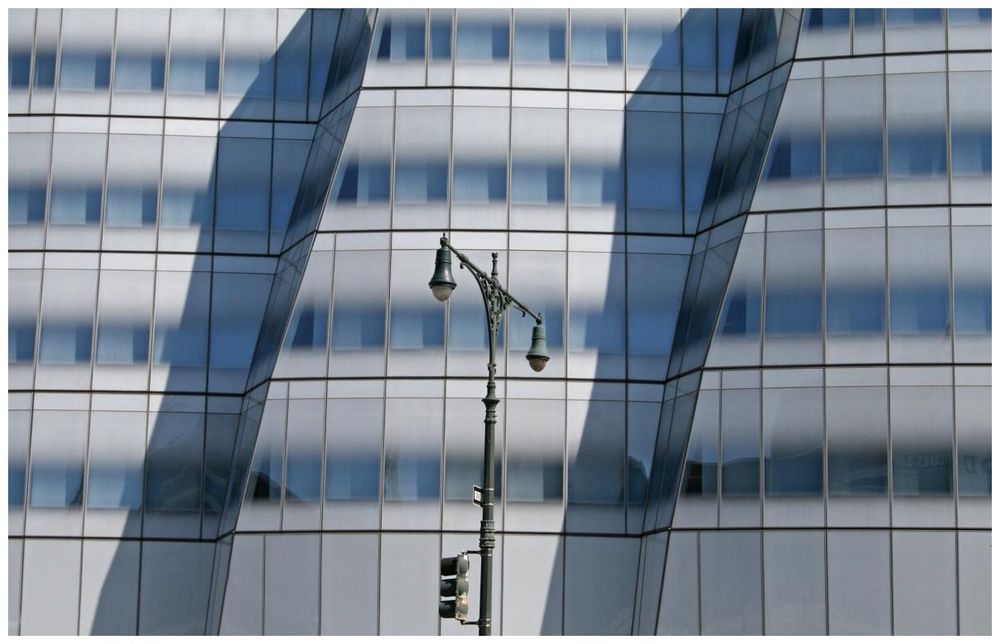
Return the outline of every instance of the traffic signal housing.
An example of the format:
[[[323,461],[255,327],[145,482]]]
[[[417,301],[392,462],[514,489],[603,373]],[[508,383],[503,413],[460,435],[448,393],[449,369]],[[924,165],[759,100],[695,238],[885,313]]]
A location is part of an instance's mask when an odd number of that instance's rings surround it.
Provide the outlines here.
[[[456,556],[442,558],[441,563],[440,593],[439,614],[441,618],[458,620],[464,622],[468,615],[468,592],[469,588],[468,573],[470,567],[469,558],[465,551]]]

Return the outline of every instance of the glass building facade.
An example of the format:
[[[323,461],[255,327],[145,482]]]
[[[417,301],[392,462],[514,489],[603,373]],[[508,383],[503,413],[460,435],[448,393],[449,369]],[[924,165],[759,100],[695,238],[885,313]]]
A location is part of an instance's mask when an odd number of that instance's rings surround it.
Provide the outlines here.
[[[551,361],[540,375],[526,365],[531,321],[511,314],[500,333],[494,634],[989,634],[990,624],[991,381],[991,11],[974,9],[138,10],[9,10],[9,416],[9,634],[472,634],[437,614],[439,558],[477,547],[479,511],[470,498],[482,474],[482,422],[487,353],[485,316],[473,281],[455,265],[458,289],[444,306],[427,289],[441,232],[481,266],[497,250],[502,283],[545,317]]]

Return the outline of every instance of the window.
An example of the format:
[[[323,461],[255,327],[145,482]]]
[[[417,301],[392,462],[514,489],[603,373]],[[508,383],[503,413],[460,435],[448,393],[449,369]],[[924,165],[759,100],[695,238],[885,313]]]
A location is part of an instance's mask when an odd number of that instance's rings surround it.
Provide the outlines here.
[[[769,232],[767,236],[766,259],[765,329],[764,364],[819,363],[822,357],[821,320],[822,297],[821,230],[805,231]]]
[[[372,399],[328,399],[327,404],[326,457],[326,496],[324,521],[327,528],[348,525],[359,528],[378,527],[381,466],[383,399]]]
[[[111,135],[109,143],[108,174],[107,181],[106,226],[116,228],[134,228],[156,226],[160,172],[161,138],[157,136],[137,135]]]
[[[824,479],[823,454],[823,391],[819,388],[777,388],[763,390],[763,412],[765,525],[780,526],[822,526],[824,522],[823,491]]]
[[[423,60],[425,55],[425,11],[384,10],[379,12],[381,20],[373,39],[372,56],[380,62],[397,62]]]
[[[879,76],[826,78],[825,83],[826,161],[826,204],[832,206],[875,205],[883,202],[883,179],[882,88],[883,78]]]
[[[330,375],[379,375],[384,373],[386,321],[386,299],[388,291],[389,252],[379,250],[345,251],[341,250],[336,253],[336,270],[334,274],[333,309],[330,367]]]
[[[885,299],[885,232],[880,228],[857,228],[851,229],[825,230],[825,241],[827,362],[840,362],[853,363],[885,361],[886,306]]]
[[[888,74],[886,78],[889,183],[888,194],[890,203],[904,204],[909,203],[927,204],[947,202],[946,153],[946,76],[942,73]]]
[[[53,142],[52,184],[50,218],[53,224],[78,226],[85,225],[95,226],[99,223],[101,216],[105,156],[106,136],[97,134],[56,133]]]
[[[458,24],[456,49],[457,53],[456,61],[460,63],[506,61],[509,57],[509,10],[487,10],[465,11],[459,10],[458,15]]]
[[[948,361],[951,356],[951,317],[949,301],[949,262],[948,227],[906,227],[902,228],[890,228],[888,241],[890,282],[889,287],[890,318],[891,322],[890,362],[927,362]]]
[[[566,14],[563,10],[516,9],[514,16],[514,64],[557,64],[566,62]]]

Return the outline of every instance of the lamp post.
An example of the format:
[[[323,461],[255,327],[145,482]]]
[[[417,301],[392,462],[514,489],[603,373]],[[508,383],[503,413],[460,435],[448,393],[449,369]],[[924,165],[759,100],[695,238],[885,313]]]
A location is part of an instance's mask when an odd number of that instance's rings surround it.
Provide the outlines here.
[[[494,506],[494,481],[496,408],[499,400],[496,394],[495,374],[496,370],[495,355],[497,334],[505,312],[511,305],[536,321],[532,334],[532,343],[526,357],[532,370],[540,373],[549,359],[542,316],[532,311],[511,295],[498,281],[497,252],[492,252],[492,272],[488,275],[448,242],[447,236],[443,235],[436,255],[435,270],[429,285],[436,299],[443,302],[449,298],[456,285],[451,269],[451,252],[458,256],[460,267],[468,269],[479,285],[486,311],[489,339],[488,379],[486,396],[483,400],[486,409],[485,424],[483,483],[477,503],[482,509],[478,555],[481,559],[480,608],[477,624],[481,636],[491,634],[493,549],[495,545]]]

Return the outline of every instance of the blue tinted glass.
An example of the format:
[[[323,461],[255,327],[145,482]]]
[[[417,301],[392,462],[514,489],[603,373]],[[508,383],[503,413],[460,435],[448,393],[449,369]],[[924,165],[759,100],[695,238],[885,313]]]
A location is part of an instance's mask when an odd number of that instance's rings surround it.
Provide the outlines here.
[[[824,30],[847,29],[849,25],[849,9],[806,9],[806,28],[811,31],[818,30]]]
[[[991,287],[989,281],[977,282],[956,279],[955,286],[955,325],[957,333],[972,334],[989,334],[992,328],[991,309]]]
[[[155,225],[157,208],[158,188],[154,185],[141,186],[141,185],[116,184],[109,181],[106,209],[106,225],[113,227],[138,227]]]
[[[9,223],[14,224],[25,224],[40,223],[44,221],[46,194],[46,186],[44,181],[24,181],[16,183],[11,182],[8,193]]]
[[[887,24],[892,25],[918,25],[939,24],[942,20],[942,9],[890,9],[885,10],[887,11]]]
[[[941,175],[945,173],[946,165],[946,143],[944,131],[923,130],[893,128],[890,135],[889,154],[889,169],[892,176],[899,177],[922,175]]]
[[[577,162],[572,165],[570,188],[571,202],[575,205],[595,205],[620,203],[622,197],[621,192],[621,170],[619,165],[609,166]]]
[[[8,55],[9,63],[9,88],[27,88],[30,83],[31,50],[11,50]]]
[[[390,170],[388,161],[369,161],[349,160],[343,170],[340,189],[337,195],[337,201],[343,203],[383,203],[388,201],[390,190]]]
[[[956,176],[989,176],[991,172],[992,140],[991,133],[988,127],[984,129],[971,126],[962,126],[952,125],[952,173]]]
[[[393,307],[390,322],[390,346],[395,349],[418,349],[442,346],[444,333],[443,322],[443,309],[403,309],[399,307]]]
[[[489,23],[483,22],[460,22],[457,37],[457,60],[464,62],[483,62],[504,61],[509,58],[509,31],[507,21]]]
[[[431,56],[431,60],[447,60],[451,58],[451,20],[450,16],[446,16],[434,15],[431,20],[430,36]]]
[[[855,27],[876,27],[881,25],[882,21],[882,9],[855,9],[854,12]]]
[[[87,508],[108,509],[126,508],[139,509],[141,502],[142,478],[141,468],[129,463],[113,460],[92,458],[88,472]]]
[[[830,335],[841,335],[879,333],[884,330],[884,290],[881,286],[859,285],[854,287],[835,290],[828,288],[827,297],[827,330]]]
[[[34,84],[35,88],[54,88],[56,55],[55,51],[41,50],[36,51],[34,76],[35,74]]]
[[[740,284],[741,290],[731,289],[727,305],[723,314],[719,332],[723,335],[743,337],[757,336],[760,331],[760,316],[759,289],[752,284]]]
[[[31,363],[34,358],[34,349],[36,329],[34,321],[28,322],[19,322],[9,321],[8,330],[9,337],[8,346],[8,350],[9,364],[26,363]]]
[[[404,160],[397,161],[396,172],[396,202],[402,204],[421,204],[440,201],[444,201],[447,197],[448,179],[448,160],[431,160],[425,162]]]
[[[110,54],[103,52],[77,52],[63,50],[60,65],[60,89],[91,91],[109,88],[110,82]]]
[[[512,203],[524,205],[541,205],[564,202],[565,197],[565,172],[563,163],[558,161],[548,162],[534,162],[519,160],[515,158],[512,163]]]
[[[164,87],[165,63],[165,54],[134,53],[118,52],[116,56],[115,71],[115,89],[124,91],[153,92],[161,91]]]
[[[320,498],[320,490],[322,475],[322,454],[318,451],[290,450],[288,455],[285,488],[286,502],[317,502]]]
[[[203,55],[176,53],[171,56],[170,67],[169,89],[171,93],[208,94],[217,92],[219,87],[219,55]]]
[[[138,326],[119,324],[100,323],[98,330],[97,359],[97,364],[120,365],[142,364],[148,361],[149,333],[148,325]]]
[[[91,350],[92,329],[89,323],[69,324],[43,323],[41,335],[40,354],[40,363],[70,365],[90,362]]]
[[[378,454],[359,454],[355,453],[347,454],[335,451],[327,454],[326,491],[326,498],[331,501],[342,500],[378,500],[379,490],[380,459]]]
[[[882,172],[883,146],[881,129],[869,128],[859,128],[849,133],[827,135],[827,164],[826,171],[828,177],[839,178],[843,177],[880,176]]]
[[[368,307],[350,307],[341,305],[337,307],[333,318],[332,333],[332,347],[336,350],[357,350],[383,347],[385,342],[385,316],[384,305],[375,305]]]
[[[326,345],[327,317],[327,308],[312,303],[299,310],[293,322],[290,327],[291,331],[286,340],[287,345],[293,348],[304,349],[323,349]]]
[[[991,22],[991,9],[987,8],[983,9],[960,9],[954,8],[948,10],[949,25],[961,25],[984,24]]]
[[[574,24],[572,30],[572,62],[593,65],[614,65],[621,64],[623,60],[623,45],[622,28],[620,24],[607,25],[587,24]]]
[[[506,164],[502,159],[498,161],[462,162],[456,161],[454,172],[454,198],[457,203],[488,203],[505,201],[507,177]]]
[[[566,60],[565,49],[566,30],[564,22],[554,23],[536,22],[529,19],[523,20],[519,19],[516,24],[514,48],[515,61],[521,63],[560,63]]]
[[[81,184],[73,183],[63,180],[55,180],[52,185],[50,211],[51,221],[63,224],[93,224],[100,221],[102,190],[101,184]]]
[[[424,23],[422,18],[404,18],[400,16],[389,16],[384,22],[381,32],[376,40],[377,44],[374,49],[377,59],[383,61],[405,61],[420,60],[424,59],[425,35]]]
[[[154,364],[167,364],[180,367],[202,367],[206,365],[205,346],[207,342],[203,329],[187,328],[169,328],[158,325],[156,329],[154,340]],[[191,326],[197,326],[204,323],[203,319],[201,322],[196,322]]]
[[[30,499],[29,503],[30,507],[47,508],[57,508],[76,507],[82,505],[83,477],[83,461],[65,462],[41,462],[36,460],[31,467]]]
[[[797,179],[815,177],[819,177],[820,163],[820,141],[818,136],[810,133],[800,133],[787,131],[777,137],[772,146],[766,173],[768,178],[793,178]]]
[[[894,284],[890,295],[891,317],[891,328],[894,334],[918,334],[947,331],[949,327],[949,308],[948,287],[946,283],[917,283],[907,281],[900,284]]]

